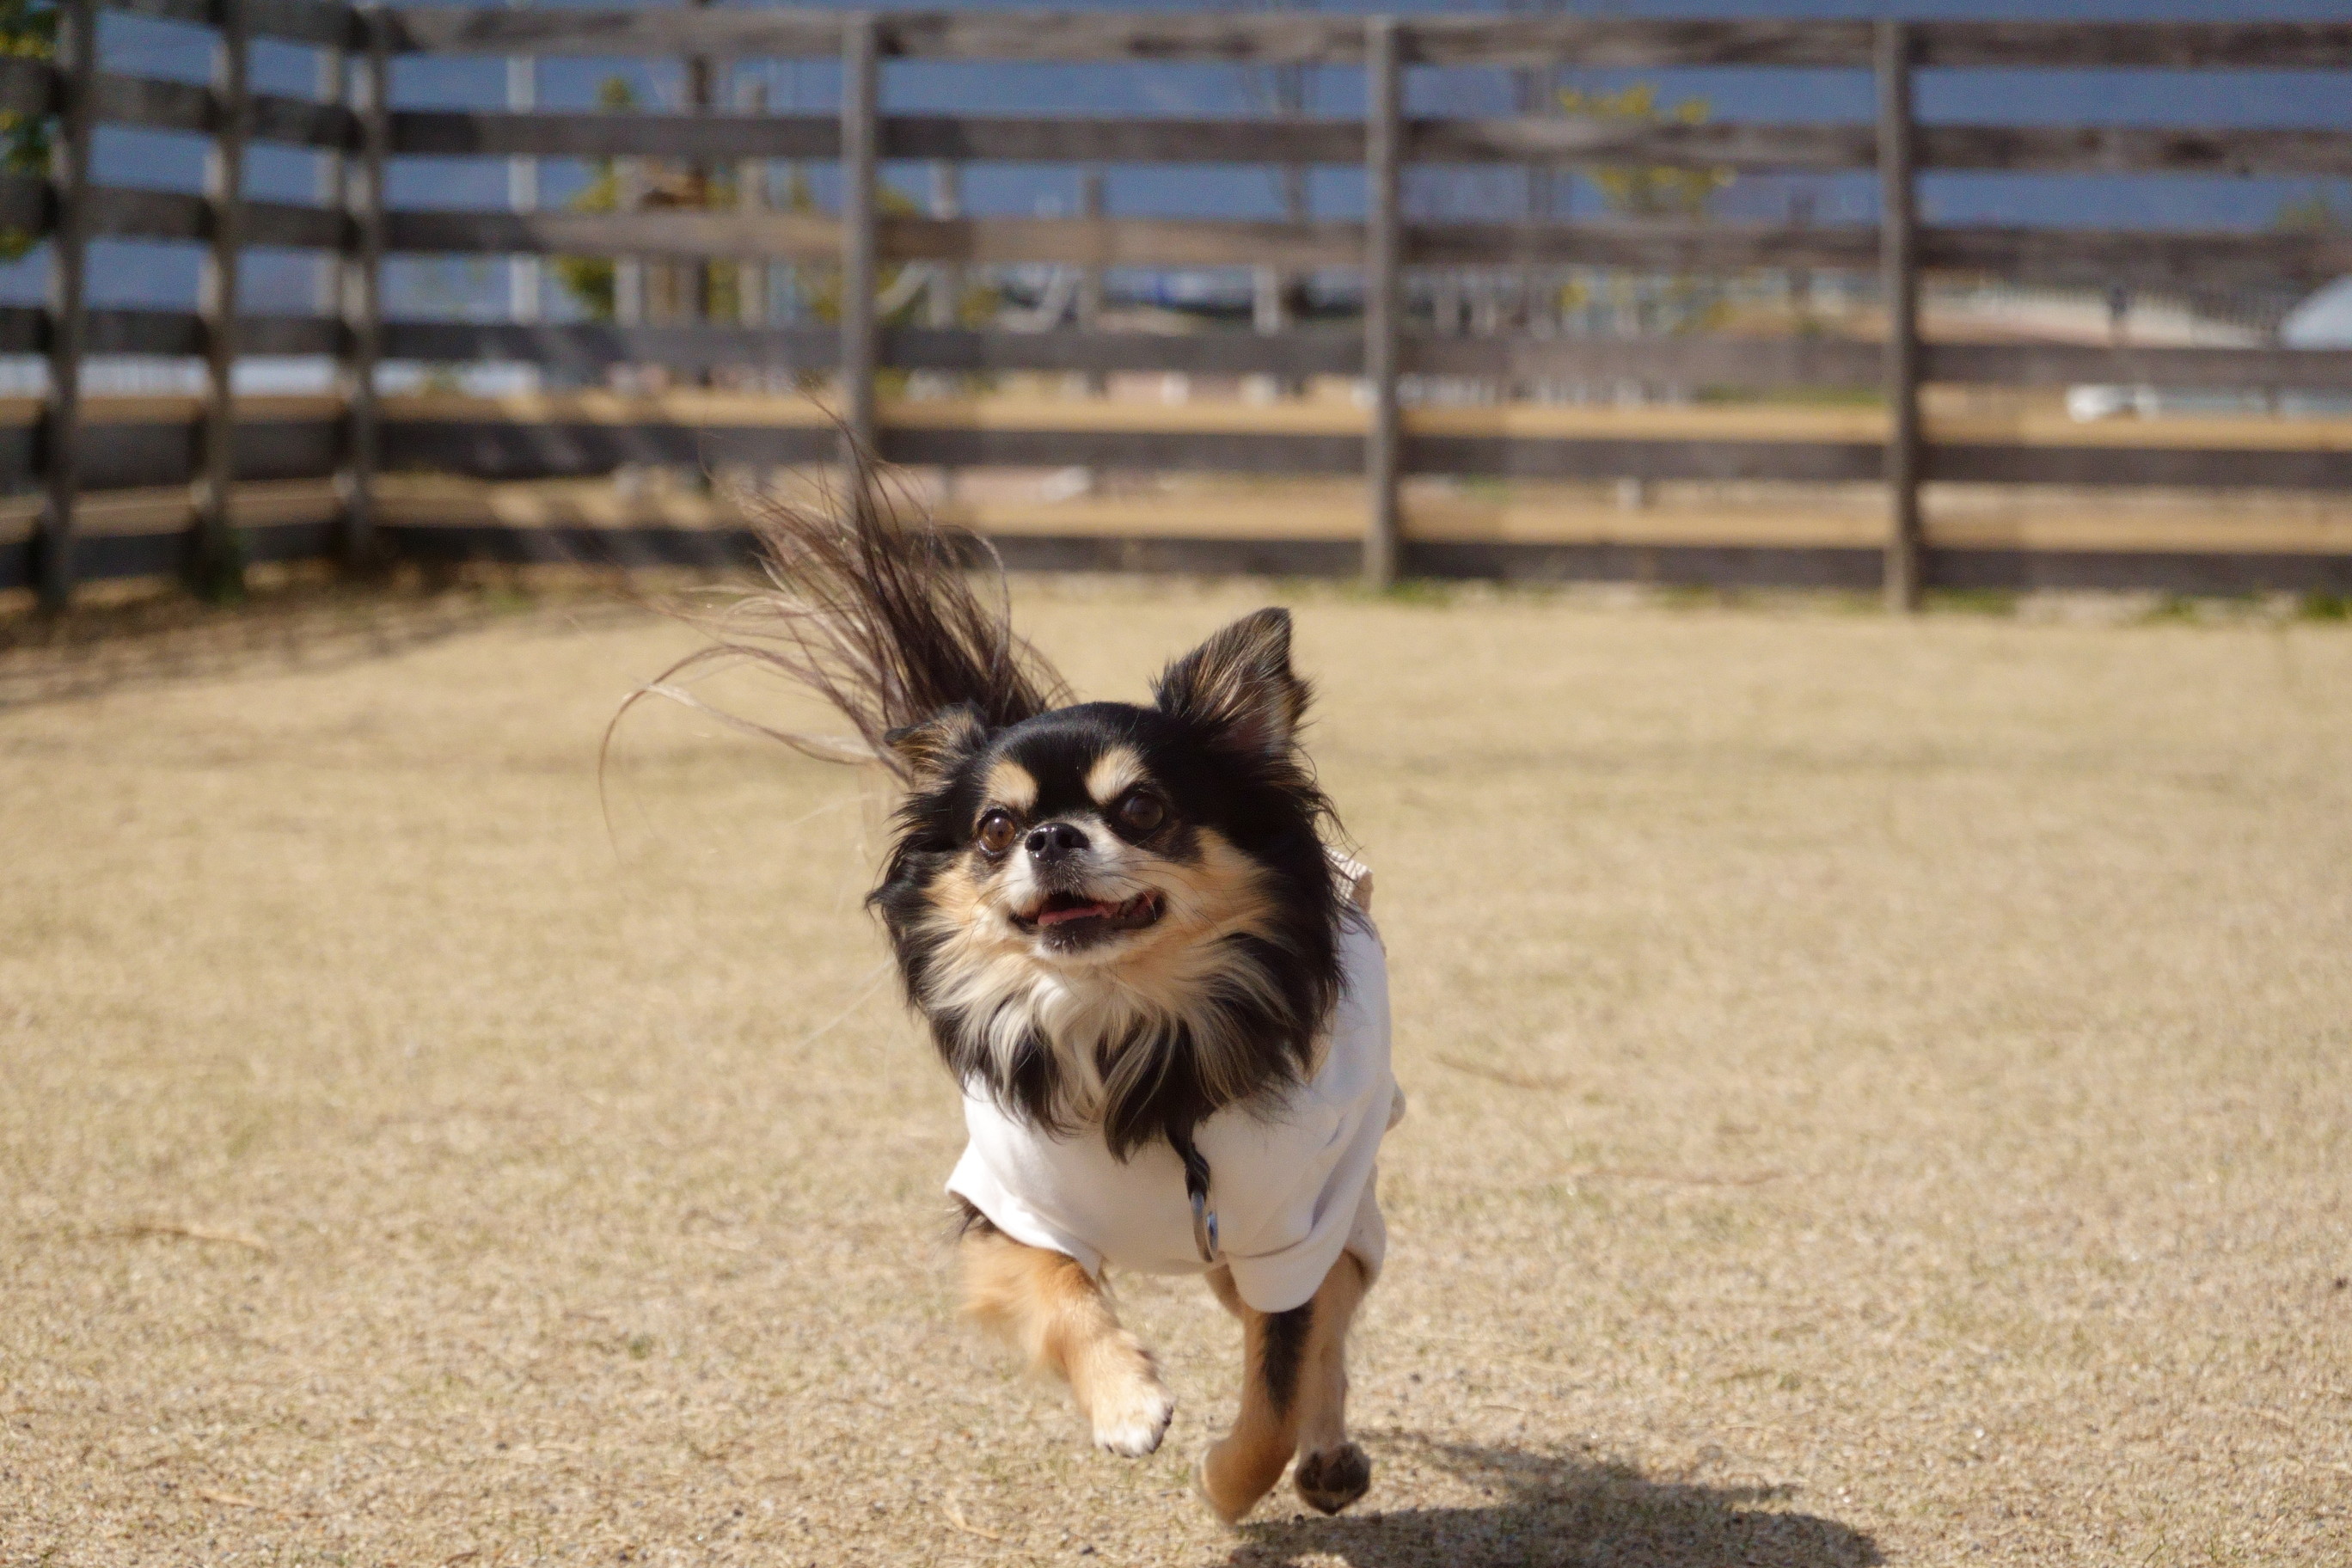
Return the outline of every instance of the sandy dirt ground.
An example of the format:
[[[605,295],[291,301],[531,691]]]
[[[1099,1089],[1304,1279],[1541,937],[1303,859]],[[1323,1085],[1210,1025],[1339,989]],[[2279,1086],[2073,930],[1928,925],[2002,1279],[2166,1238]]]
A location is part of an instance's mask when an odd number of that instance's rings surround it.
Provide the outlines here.
[[[178,675],[0,709],[0,1563],[1599,1563],[1828,1568],[1867,1563],[2352,1563],[2352,632],[2329,625],[2058,625],[1944,614],[1907,626],[1830,607],[1674,609],[1528,597],[1373,603],[1326,591],[1022,583],[1024,621],[1087,692],[1132,695],[1156,663],[1267,596],[1293,601],[1323,700],[1312,747],[1379,883],[1410,1115],[1383,1162],[1392,1247],[1357,1343],[1354,1418],[1378,1468],[1370,1498],[1339,1520],[1302,1519],[1286,1491],[1235,1533],[1188,1496],[1188,1466],[1233,1404],[1236,1335],[1194,1280],[1120,1280],[1181,1402],[1167,1447],[1141,1462],[1094,1454],[1061,1398],[974,1345],[953,1319],[939,1187],[961,1142],[953,1093],[899,1009],[861,899],[880,818],[854,779],[666,708],[623,727],[600,811],[596,743],[619,698],[694,639],[660,620],[541,607],[436,623],[429,637],[281,637]]]

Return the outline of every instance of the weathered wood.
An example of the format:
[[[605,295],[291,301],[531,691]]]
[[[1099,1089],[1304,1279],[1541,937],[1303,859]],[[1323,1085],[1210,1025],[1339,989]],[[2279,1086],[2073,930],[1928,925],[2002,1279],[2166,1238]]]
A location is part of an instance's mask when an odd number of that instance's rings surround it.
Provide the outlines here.
[[[999,11],[895,12],[883,20],[884,51],[909,58],[974,59],[1207,61],[1237,64],[1357,63],[1364,58],[1361,24],[1341,16]],[[1867,25],[1735,21],[1643,22],[1555,17],[1422,16],[1401,26],[1400,55],[1412,62],[1435,64],[1549,65],[1569,58],[1597,66],[1738,65],[1854,66],[1868,59]],[[407,49],[426,52],[670,56],[696,52],[811,58],[840,48],[842,16],[822,10],[719,11],[699,15],[667,9],[569,11],[543,18],[460,7],[422,6],[394,12]]]
[[[1361,225],[1326,220],[1306,223],[1158,219],[990,218],[936,219],[901,215],[878,220],[883,257],[982,265],[1039,262],[1097,268],[1266,265],[1290,269],[1358,266],[1362,255]],[[2163,284],[2322,281],[2352,269],[2352,234],[2028,229],[1971,226],[1919,229],[1922,268],[2055,282]],[[1455,223],[1407,226],[1403,255],[1407,266],[1580,265],[1696,272],[1801,266],[1863,269],[1876,264],[1876,228],[1615,221],[1542,225]],[[842,243],[836,221],[821,216],[675,211],[621,215],[400,211],[389,216],[394,250],[462,253],[522,252],[831,259]],[[101,205],[110,216],[116,195],[160,213],[184,199],[168,193],[103,193]],[[184,233],[161,216],[139,225],[120,222],[108,232]],[[278,220],[291,226],[303,208]]]
[[[1883,387],[1890,418],[1884,461],[1889,518],[1883,584],[1887,608],[1905,614],[1918,608],[1921,585],[1919,349],[1917,313],[1919,264],[1916,215],[1912,75],[1913,38],[1907,23],[1892,21],[1877,24],[1876,77],[1881,222],[1880,286],[1887,321]]]
[[[2050,343],[1930,343],[1922,344],[1923,379],[1929,382],[2037,386],[2102,384],[2216,390],[2352,390],[2352,350],[2115,346]]]
[[[97,44],[95,0],[66,0],[59,14],[55,49],[64,107],[50,159],[55,209],[61,216],[52,238],[47,329],[48,380],[43,434],[46,500],[38,536],[37,584],[40,603],[50,611],[63,610],[70,601],[76,578],[74,508],[82,485],[81,362],[84,356],[89,176],[95,129]]]
[[[1874,263],[1877,247],[1876,227],[1854,226],[1807,227],[1669,220],[1558,224],[1457,223],[1411,226],[1406,232],[1405,250],[1408,265],[1454,267],[1573,265],[1684,272],[1806,266],[1861,269]]]
[[[341,260],[342,324],[348,346],[338,366],[338,384],[346,407],[338,485],[343,508],[339,552],[346,562],[364,568],[379,557],[375,479],[381,466],[382,426],[377,383],[383,328],[383,268],[386,246],[385,178],[390,149],[390,32],[381,10],[366,12],[357,56],[360,71],[355,110],[361,133],[358,155],[346,174],[346,247]]]
[[[353,7],[335,0],[251,0],[247,25],[249,35],[287,39],[320,46],[349,45],[357,29]],[[105,0],[106,8],[205,26],[216,25],[218,0]]]
[[[844,461],[858,484],[876,448],[877,294],[882,242],[878,228],[878,26],[872,13],[856,13],[844,18],[841,114],[842,178],[840,359]]]
[[[1264,65],[1359,62],[1364,58],[1361,26],[1344,16],[998,11],[896,12],[883,20],[883,52],[919,58],[1197,61]],[[1871,25],[1849,20],[1684,20],[1551,16],[1419,16],[1401,25],[1401,55],[1413,64],[1550,67],[1567,58],[1594,68],[1747,65],[1858,68],[1872,62]],[[698,14],[681,9],[564,10],[538,16],[470,7],[419,6],[393,13],[404,50],[451,53],[822,58],[841,48],[842,14],[820,9],[764,8]],[[2352,62],[2352,26],[2342,23],[2142,23],[1938,22],[1917,25],[1920,65],[1960,66],[2335,68]],[[200,0],[140,0],[139,9],[194,11]]]
[[[185,532],[89,534],[80,542],[79,563],[85,581],[115,581],[185,575],[188,566],[189,539]],[[259,562],[310,560],[330,552],[333,524],[322,521],[248,525],[243,530],[251,559]],[[0,589],[26,585],[25,552],[0,543]]]
[[[1364,584],[1377,592],[1393,584],[1397,575],[1402,532],[1399,489],[1402,437],[1399,395],[1402,237],[1401,168],[1403,155],[1402,72],[1396,20],[1380,16],[1366,22],[1366,144],[1367,217],[1363,257],[1364,294],[1363,364],[1372,403],[1364,447],[1367,514],[1362,559]]]
[[[1530,582],[1614,582],[1672,587],[1785,587],[1862,591],[1876,580],[1877,552],[1850,547],[1419,541],[1407,542],[1404,569],[1415,577]],[[2205,595],[2307,594],[2352,595],[2352,555],[2301,552],[2095,551],[1934,548],[1924,562],[1930,587],[1958,591],[2155,592]],[[391,523],[382,531],[391,553],[415,561],[564,563],[594,567],[729,567],[749,563],[756,541],[749,529],[514,525]],[[1038,534],[998,535],[991,545],[1012,570],[1143,573],[1337,579],[1358,571],[1356,546],[1339,540]],[[170,575],[181,570],[182,535],[100,535],[84,541],[89,580]],[[331,524],[308,521],[252,526],[247,531],[256,560],[310,560],[331,549]],[[24,586],[32,579],[27,547],[0,545],[0,589]]]
[[[0,55],[0,111],[32,118],[46,117],[61,101],[57,81],[63,57],[54,68],[50,61],[28,56]]]
[[[615,364],[658,364],[697,371],[726,365],[764,365],[798,370],[830,370],[838,363],[839,332],[823,327],[740,328],[715,325],[625,327],[599,323],[558,325],[394,321],[383,324],[383,352],[389,358],[452,363],[482,360],[530,363],[572,372],[600,372]]]
[[[2136,446],[2000,446],[1958,442],[1932,444],[1924,454],[1923,477],[1932,480],[1994,484],[2328,492],[2352,489],[2352,451],[2319,448],[2279,449],[2262,447],[2160,447]]]
[[[204,321],[194,312],[131,308],[85,309],[82,353],[201,357],[205,351]],[[340,323],[330,318],[267,315],[240,317],[238,341],[249,353],[294,355],[334,353],[343,337]],[[0,306],[0,353],[46,353],[52,345],[46,310],[35,307]]]
[[[218,123],[207,155],[205,186],[210,223],[209,244],[200,277],[198,314],[204,321],[206,388],[201,466],[194,498],[194,580],[202,591],[218,597],[242,589],[244,562],[235,534],[234,499],[236,417],[234,380],[237,354],[236,304],[244,237],[244,170],[249,122],[247,0],[219,0],[214,82]]]
[[[1399,368],[1411,374],[1612,384],[1635,376],[1689,385],[1755,388],[1881,385],[1885,353],[1876,342],[1832,338],[1757,339],[1706,336],[1635,339],[1548,339],[1402,336]],[[1205,375],[1353,376],[1364,374],[1362,334],[1343,329],[1308,328],[1273,337],[1232,331],[1177,333],[980,331],[905,327],[880,332],[878,363],[900,369],[969,372],[1170,373]],[[395,321],[385,324],[384,353],[391,358],[448,362],[487,359],[533,362],[576,371],[600,371],[614,364],[658,363],[693,369],[741,364],[819,372],[837,365],[838,332],[824,328],[525,326],[500,323]],[[2032,386],[2104,383],[2183,388],[2352,390],[2352,351],[2022,344],[1921,343],[1922,381]],[[93,353],[198,353],[194,318],[164,312],[93,311]],[[325,352],[333,324],[303,318],[248,318],[241,327],[257,353]],[[37,312],[0,310],[0,348],[29,353],[37,347]]]
[[[835,158],[840,148],[839,120],[823,116],[523,111],[395,110],[392,122],[393,151],[404,155],[650,156],[685,158]]]
[[[213,210],[205,196],[191,193],[119,187],[92,187],[88,194],[89,231],[95,236],[210,241],[214,231]],[[243,205],[244,236],[247,243],[301,248],[334,248],[349,232],[347,218],[316,205],[249,200]],[[7,192],[0,187],[0,214],[7,209]]]
[[[698,468],[712,466],[787,467],[838,458],[839,435],[829,427],[803,426],[779,427],[591,423],[553,420],[534,423],[457,421],[397,416],[383,421],[381,457],[387,470],[430,469],[492,479],[522,479],[602,475],[625,465]]]
[[[2340,130],[2246,128],[2161,128],[2122,126],[1993,126],[1933,125],[1916,132],[1917,160],[1921,167],[2093,174],[2155,172],[2220,174],[2297,174],[2327,176],[2352,175],[2352,134]]]
[[[881,155],[887,159],[1129,163],[1356,164],[1363,159],[1363,128],[1353,121],[1039,118],[923,115],[887,117],[881,125]],[[1408,122],[1405,162],[1448,163],[1627,164],[1761,171],[1875,168],[1876,133],[1868,124],[1658,123],[1536,116],[1513,120],[1422,119]],[[2352,134],[2339,130],[1935,125],[1915,132],[1916,163],[1922,168],[2097,173],[2301,174],[2326,176],[2352,174]],[[495,155],[836,158],[839,124],[829,117],[418,110],[395,115],[395,153]],[[297,100],[257,100],[257,134],[327,145],[339,132],[339,117]],[[192,129],[193,110],[142,121]],[[201,108],[203,90],[170,83],[136,83],[194,97]]]
[[[2275,282],[2317,285],[2352,269],[2352,234],[2323,232],[2216,233],[1972,226],[1925,228],[1921,232],[1921,263],[1931,268],[1989,273],[2050,282],[2100,287],[2120,282],[2144,286],[2211,287],[2233,284]]]
[[[176,405],[170,418],[125,416],[118,400],[83,397],[79,476],[81,497],[129,489],[175,488],[194,518],[194,482],[201,478],[205,458],[201,402],[192,397],[163,400]],[[337,421],[325,415],[290,417],[256,407],[247,399],[246,416],[237,427],[234,447],[236,476],[241,482],[323,479],[333,472],[339,441]],[[0,428],[0,485],[19,491],[43,481],[45,433],[21,426]],[[77,575],[86,529],[77,529]]]
[[[1766,339],[1695,336],[1623,339],[1412,337],[1403,342],[1404,369],[1412,374],[1521,383],[1551,382],[1612,387],[1630,380],[1692,386],[1761,389],[1791,386],[1876,387],[1883,380],[1883,354],[1874,342],[1823,337]]]
[[[1927,67],[2132,67],[2189,69],[2261,68],[2327,69],[2352,66],[2352,24],[2342,22],[1942,22],[1918,24],[1917,64]]]
[[[202,84],[103,74],[99,80],[100,117],[104,121],[215,135],[223,121],[220,101],[215,90]],[[279,95],[254,94],[247,132],[252,138],[320,147],[347,145],[354,133],[348,111],[340,106]]]

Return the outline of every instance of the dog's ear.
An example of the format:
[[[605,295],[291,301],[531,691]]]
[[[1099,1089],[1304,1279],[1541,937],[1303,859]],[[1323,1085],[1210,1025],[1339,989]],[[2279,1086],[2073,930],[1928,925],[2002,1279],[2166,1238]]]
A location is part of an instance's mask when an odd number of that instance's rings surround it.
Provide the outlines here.
[[[1202,731],[1215,744],[1247,756],[1277,758],[1289,752],[1309,700],[1309,687],[1293,672],[1290,661],[1291,620],[1287,610],[1267,607],[1233,623],[1169,666],[1153,686],[1160,710]]]
[[[934,787],[978,751],[986,740],[987,730],[976,710],[967,704],[945,710],[922,722],[888,731],[884,737],[901,774],[912,789]]]

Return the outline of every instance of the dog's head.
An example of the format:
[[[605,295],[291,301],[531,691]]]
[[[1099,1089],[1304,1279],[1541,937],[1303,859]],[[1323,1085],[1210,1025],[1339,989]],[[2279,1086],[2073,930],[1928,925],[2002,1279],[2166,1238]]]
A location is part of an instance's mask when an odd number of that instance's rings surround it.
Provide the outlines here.
[[[1318,827],[1328,810],[1297,744],[1309,691],[1291,668],[1287,613],[1265,609],[1228,627],[1163,671],[1150,704],[1080,703],[992,730],[972,708],[956,708],[889,737],[912,784],[898,815],[898,835],[874,900],[891,933],[909,994],[957,1075],[1037,1124],[1058,1129],[1098,1119],[1116,1152],[1304,1074],[1337,990],[1336,925],[1341,909]]]

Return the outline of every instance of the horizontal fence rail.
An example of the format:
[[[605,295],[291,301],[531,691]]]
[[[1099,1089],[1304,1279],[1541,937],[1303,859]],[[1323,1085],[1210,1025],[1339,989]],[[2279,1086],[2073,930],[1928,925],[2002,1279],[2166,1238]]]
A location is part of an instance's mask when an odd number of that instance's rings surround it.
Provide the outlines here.
[[[2352,271],[2352,233],[2150,231],[1917,222],[1910,197],[1921,171],[2352,177],[2352,133],[2334,130],[1916,123],[1908,89],[1922,68],[2352,69],[2352,23],[1974,23],[981,11],[856,13],[782,8],[356,7],[329,0],[102,0],[107,8],[205,29],[216,62],[211,84],[123,76],[96,60],[93,0],[65,0],[58,58],[0,57],[0,111],[52,121],[60,153],[53,174],[0,174],[0,228],[51,238],[58,257],[47,307],[0,307],[0,352],[48,357],[48,398],[0,405],[0,496],[45,494],[35,526],[0,537],[0,585],[37,584],[58,604],[78,578],[371,550],[526,557],[569,534],[495,543],[478,523],[376,522],[380,485],[402,474],[498,483],[593,478],[626,466],[759,468],[830,460],[841,415],[887,459],[916,465],[1363,476],[1371,499],[1365,542],[1002,541],[1015,563],[1282,563],[1267,569],[1787,579],[1885,587],[1902,605],[1923,584],[2071,584],[2099,575],[2086,562],[1922,544],[1914,521],[1921,482],[2333,491],[2352,488],[2352,445],[2327,425],[2023,430],[1910,414],[1922,385],[2180,387],[2267,395],[2352,394],[2352,350],[1938,341],[1919,334],[1917,282],[1929,275],[2102,289],[2305,289]],[[1362,168],[1377,192],[1408,168],[1877,173],[1887,222],[1815,225],[1674,219],[1430,221],[1376,200],[1367,220],[1246,221],[1107,216],[1017,217],[884,209],[772,211],[747,197],[614,212],[386,207],[383,171],[391,158],[581,159],[711,171],[840,162],[856,191],[881,162]],[[466,322],[383,319],[385,256],[607,258],[626,268],[793,265],[882,282],[885,269],[1055,268],[1094,281],[1108,269],[1236,268],[1362,279],[1362,324],[1285,323],[1280,331],[1104,331],[1084,306],[1076,327],[1024,331],[877,307],[876,290],[853,289],[838,323],[698,321]],[[856,91],[839,114],[771,114],[704,99],[682,113],[418,109],[388,101],[395,58],[473,55],[728,60],[845,60],[854,84],[886,59],[1364,66],[1374,90],[1361,118],[900,114]],[[1893,522],[1884,552],[1688,546],[1664,554],[1398,537],[1396,483],[1405,477],[1886,484]],[[1543,337],[1435,333],[1411,314],[1412,277],[1517,268],[1691,276],[1799,270],[1880,277],[1892,310],[1883,335]],[[1744,66],[1872,70],[1883,89],[1874,122],[1788,123],[1406,116],[1399,85],[1409,66],[1544,68]],[[1002,409],[964,398],[881,398],[877,376],[899,372],[968,378],[1031,373],[1357,381],[1361,407]],[[721,399],[378,397],[382,362],[524,363],[558,377],[755,372],[821,386],[821,401],[772,396],[756,415]],[[1415,407],[1413,387],[1444,383],[1876,392],[1887,408],[1779,416]],[[198,311],[88,307],[80,256],[91,238],[202,245],[212,302]],[[90,184],[87,142],[99,124],[180,132],[212,142],[215,173],[205,194]],[[238,256],[255,245],[324,254],[340,305],[313,315],[231,313]],[[89,354],[206,360],[214,390],[200,399],[84,399],[76,378]],[[243,188],[241,148],[257,141],[325,154],[339,195],[311,203],[257,199]],[[331,359],[343,391],[328,399],[230,399],[228,366],[253,354]],[[254,38],[321,50],[334,85],[314,99],[248,90],[243,55]],[[2343,557],[2210,560],[2213,585],[2340,584]],[[2184,583],[2190,557],[2142,552],[2105,563],[2109,580]],[[646,560],[739,547],[721,528],[692,542],[628,544]],[[123,532],[77,533],[81,492]],[[625,528],[584,550],[624,551]]]

